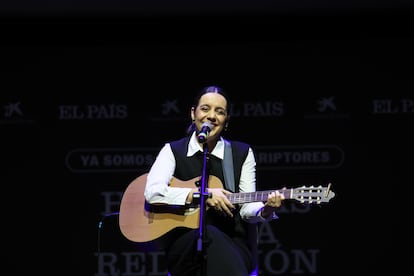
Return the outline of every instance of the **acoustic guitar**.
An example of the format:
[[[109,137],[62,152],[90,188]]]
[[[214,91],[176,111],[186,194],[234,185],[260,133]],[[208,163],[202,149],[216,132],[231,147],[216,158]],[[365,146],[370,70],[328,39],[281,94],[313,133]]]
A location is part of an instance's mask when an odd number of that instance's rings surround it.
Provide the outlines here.
[[[147,173],[133,180],[127,187],[121,199],[119,214],[119,225],[121,232],[128,240],[139,243],[149,242],[159,238],[176,228],[182,227],[195,229],[199,227],[199,207],[178,206],[164,205],[152,205],[145,201],[144,195]],[[286,199],[296,200],[302,203],[308,203],[317,204],[329,202],[336,194],[330,190],[331,183],[326,187],[303,186],[298,188],[285,188],[277,190],[284,195]],[[251,202],[266,201],[269,194],[273,190],[261,191],[241,193],[233,193],[228,196],[229,201],[234,204],[246,203]],[[187,181],[184,181],[174,178],[170,181],[169,185],[173,187],[184,187],[193,188],[200,177],[198,177]],[[208,184],[210,188],[223,188],[221,181],[216,176],[209,176]]]

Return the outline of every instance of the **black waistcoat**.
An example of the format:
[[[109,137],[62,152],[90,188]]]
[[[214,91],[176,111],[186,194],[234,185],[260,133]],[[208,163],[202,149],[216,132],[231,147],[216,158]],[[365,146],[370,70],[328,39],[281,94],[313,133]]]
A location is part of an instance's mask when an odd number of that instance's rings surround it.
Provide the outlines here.
[[[176,166],[174,176],[178,179],[185,181],[201,176],[203,165],[203,153],[200,152],[192,156],[188,157],[186,156],[190,137],[185,137],[181,139],[170,143],[176,162]],[[238,212],[238,209],[235,210],[233,218],[217,215],[216,211],[208,209],[205,219],[206,223],[214,225],[234,239],[237,243],[246,244],[247,234],[247,226],[246,222],[242,221]],[[245,143],[236,141],[231,141],[231,145],[233,158],[233,163],[235,186],[235,191],[239,193],[239,180],[240,178],[242,165],[246,158],[248,153],[249,145]],[[218,178],[224,188],[226,187],[225,184],[222,164],[222,160],[213,156],[209,156],[208,160],[208,175],[212,175]]]

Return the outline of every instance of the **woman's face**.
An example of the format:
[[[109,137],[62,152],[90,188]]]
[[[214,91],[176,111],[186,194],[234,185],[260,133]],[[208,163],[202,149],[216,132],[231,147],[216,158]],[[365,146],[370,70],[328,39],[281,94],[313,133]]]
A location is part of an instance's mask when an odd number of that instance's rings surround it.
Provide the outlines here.
[[[224,96],[218,93],[211,92],[203,95],[200,99],[197,106],[191,110],[191,116],[195,124],[198,131],[200,130],[203,123],[207,122],[211,123],[212,127],[209,136],[207,140],[215,139],[219,137],[226,124],[228,116],[227,111],[227,102]]]

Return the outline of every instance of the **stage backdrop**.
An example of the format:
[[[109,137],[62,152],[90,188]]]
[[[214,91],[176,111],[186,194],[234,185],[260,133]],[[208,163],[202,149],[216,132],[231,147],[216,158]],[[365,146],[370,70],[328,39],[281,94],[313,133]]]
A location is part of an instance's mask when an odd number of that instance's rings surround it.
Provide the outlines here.
[[[129,240],[120,233],[118,221],[121,198],[128,185],[137,177],[147,172],[163,144],[183,136],[190,121],[190,105],[196,92],[204,86],[214,84],[226,88],[232,100],[230,125],[225,137],[249,142],[256,152],[257,164],[258,190],[330,185],[335,195],[327,204],[303,204],[297,201],[288,201],[279,212],[279,220],[259,225],[259,275],[369,275],[382,272],[400,275],[408,265],[403,250],[407,240],[405,234],[407,219],[404,215],[411,168],[414,101],[412,94],[412,68],[404,66],[412,59],[413,40],[406,37],[364,37],[360,39],[281,39],[275,31],[267,41],[241,42],[196,41],[145,42],[138,39],[131,42],[77,40],[67,41],[49,39],[25,44],[20,39],[16,46],[11,40],[2,48],[9,53],[3,74],[4,86],[1,97],[1,148],[3,200],[5,231],[13,237],[1,254],[16,274],[37,271],[86,276],[125,275],[166,275],[163,251],[146,247]]]

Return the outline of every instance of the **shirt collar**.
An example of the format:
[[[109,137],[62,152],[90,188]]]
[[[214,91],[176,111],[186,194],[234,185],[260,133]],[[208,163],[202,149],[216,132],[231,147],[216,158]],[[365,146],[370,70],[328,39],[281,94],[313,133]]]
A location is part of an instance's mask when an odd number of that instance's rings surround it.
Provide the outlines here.
[[[187,157],[192,156],[199,151],[203,153],[203,149],[198,142],[196,136],[195,132],[194,131],[190,139],[187,152]],[[213,150],[210,154],[215,156],[218,158],[223,159],[224,157],[224,141],[222,137],[221,136]]]

